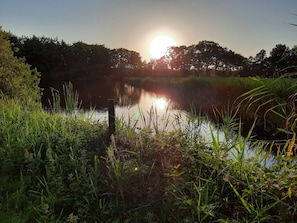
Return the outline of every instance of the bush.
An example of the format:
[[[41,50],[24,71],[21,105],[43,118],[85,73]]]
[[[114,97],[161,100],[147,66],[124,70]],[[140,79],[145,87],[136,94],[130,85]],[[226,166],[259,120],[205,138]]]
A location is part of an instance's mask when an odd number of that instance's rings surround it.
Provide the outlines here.
[[[19,58],[15,57],[10,43],[7,39],[7,34],[0,29],[0,94],[4,94],[11,98],[15,97],[27,101],[34,100],[39,100],[41,95],[40,93],[39,82],[40,73],[35,69],[31,70],[30,65],[26,63],[24,58]]]

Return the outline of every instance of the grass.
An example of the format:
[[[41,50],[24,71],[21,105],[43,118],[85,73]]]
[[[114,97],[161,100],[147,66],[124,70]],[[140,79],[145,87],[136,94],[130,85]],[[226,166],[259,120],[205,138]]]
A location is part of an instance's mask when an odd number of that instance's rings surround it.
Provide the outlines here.
[[[97,123],[89,124],[89,122],[78,117],[69,116],[63,117],[58,114],[50,114],[45,112],[40,105],[35,104],[23,106],[21,101],[2,98],[0,102],[1,123],[0,138],[1,136],[0,149],[1,156],[0,161],[1,177],[0,190],[1,188],[0,219],[1,222],[20,222],[45,221],[45,219],[59,220],[60,213],[64,216],[73,213],[68,210],[71,206],[76,207],[87,204],[87,200],[79,200],[84,195],[85,199],[89,199],[92,195],[90,194],[91,188],[89,184],[90,179],[94,178],[92,171],[90,158],[95,154],[99,154],[104,148],[104,141],[106,129],[106,124],[102,123]]]
[[[135,124],[127,124],[118,118],[116,135],[111,137],[111,144],[107,138],[107,125],[85,119],[81,116],[70,113],[63,115],[54,112],[50,113],[44,111],[40,105],[34,103],[25,105],[20,101],[2,97],[0,101],[0,172],[1,176],[0,187],[0,222],[295,222],[297,218],[295,205],[297,201],[296,193],[297,165],[294,157],[280,155],[275,157],[275,164],[269,167],[262,164],[271,157],[271,153],[263,153],[263,148],[270,145],[262,141],[253,141],[252,126],[247,137],[243,137],[240,133],[234,136],[229,133],[243,127],[240,122],[235,125],[234,116],[226,117],[229,113],[216,113],[224,117],[225,125],[216,125],[210,130],[212,142],[206,142],[198,131],[188,128],[168,132],[165,127],[155,129],[158,123],[139,130]],[[189,116],[189,125],[198,129],[203,122],[210,122],[200,114],[198,118]],[[223,142],[216,130],[222,130],[229,140]],[[246,156],[247,145],[255,152],[257,156]],[[289,148],[294,143],[288,143]]]

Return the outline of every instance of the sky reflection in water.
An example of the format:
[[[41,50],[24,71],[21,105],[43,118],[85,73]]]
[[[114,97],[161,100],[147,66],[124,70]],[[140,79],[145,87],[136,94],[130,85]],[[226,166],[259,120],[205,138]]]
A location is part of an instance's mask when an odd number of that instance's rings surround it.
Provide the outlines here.
[[[143,91],[140,97],[138,104],[134,104],[127,106],[116,106],[115,111],[116,117],[122,119],[125,123],[131,127],[134,126],[138,129],[141,128],[151,128],[155,131],[172,131],[180,129],[186,132],[189,136],[198,138],[211,146],[213,142],[212,135],[219,142],[231,147],[228,153],[228,157],[235,160],[239,156],[241,152],[238,148],[235,142],[237,135],[235,134],[231,137],[223,132],[216,129],[213,124],[206,120],[189,120],[189,114],[185,111],[172,108],[170,99],[156,94]],[[272,156],[267,160],[262,157],[265,157],[265,153],[261,155],[256,152],[252,149],[250,149],[250,143],[247,143],[245,151],[243,151],[245,159],[249,159],[255,157],[261,165],[268,167],[273,165],[275,161]],[[93,120],[108,121],[108,115],[107,110],[96,110],[92,112],[85,112],[88,118],[91,114]]]

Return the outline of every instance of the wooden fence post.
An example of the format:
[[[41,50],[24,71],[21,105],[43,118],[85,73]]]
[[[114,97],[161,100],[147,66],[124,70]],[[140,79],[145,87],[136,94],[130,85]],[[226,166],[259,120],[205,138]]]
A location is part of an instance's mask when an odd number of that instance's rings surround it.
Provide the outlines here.
[[[115,110],[114,99],[108,99],[108,115],[109,131],[109,140],[111,136],[115,134]]]

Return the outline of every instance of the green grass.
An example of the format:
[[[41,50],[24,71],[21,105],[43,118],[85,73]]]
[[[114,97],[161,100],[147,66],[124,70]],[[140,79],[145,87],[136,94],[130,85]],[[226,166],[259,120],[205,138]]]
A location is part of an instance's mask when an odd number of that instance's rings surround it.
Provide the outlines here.
[[[227,135],[243,127],[240,122],[236,124],[233,116],[227,117],[228,112],[219,114],[224,116],[224,125],[215,125],[211,130],[211,142],[205,141],[198,132],[190,128],[168,132],[165,127],[156,131],[153,126],[137,129],[135,124],[123,123],[122,119],[117,120],[116,135],[107,140],[107,124],[87,120],[79,115],[70,113],[65,115],[45,112],[38,104],[23,105],[19,100],[1,98],[0,105],[0,222],[208,222],[294,222],[297,217],[295,207],[297,200],[297,165],[294,157],[282,156],[275,156],[276,163],[269,167],[261,164],[268,161],[271,155],[262,149],[271,145],[261,141],[253,141],[252,126],[246,138],[241,135]],[[204,122],[209,122],[208,118],[191,116],[188,121],[190,126],[197,128]],[[229,142],[222,142],[216,131],[220,129],[227,136]],[[257,155],[249,157],[245,156],[248,144]],[[291,140],[286,147],[293,146]]]
[[[0,99],[0,123],[1,127],[0,134],[1,139],[0,144],[0,166],[1,180],[0,185],[1,195],[0,211],[1,213],[0,222],[31,222],[34,220],[43,222],[46,219],[59,220],[60,213],[63,216],[72,214],[71,207],[78,210],[80,206],[88,205],[88,199],[92,198],[90,180],[94,178],[94,173],[92,158],[95,154],[99,155],[105,149],[106,127],[106,123],[96,123],[90,124],[88,120],[77,117],[46,113],[40,106],[36,104],[23,106],[21,102],[16,100]],[[85,209],[86,212],[91,212],[91,210]],[[87,217],[88,213],[83,214]]]

